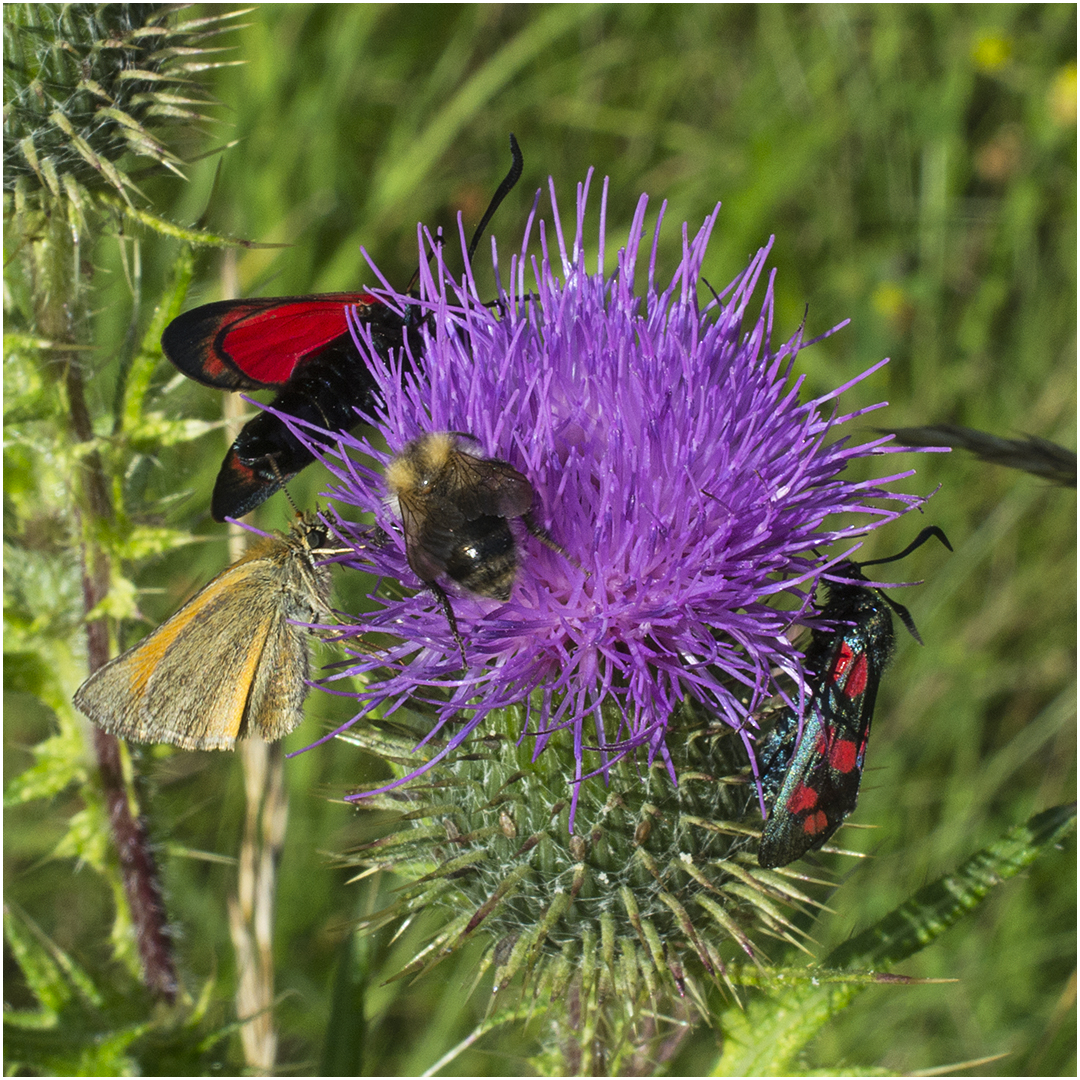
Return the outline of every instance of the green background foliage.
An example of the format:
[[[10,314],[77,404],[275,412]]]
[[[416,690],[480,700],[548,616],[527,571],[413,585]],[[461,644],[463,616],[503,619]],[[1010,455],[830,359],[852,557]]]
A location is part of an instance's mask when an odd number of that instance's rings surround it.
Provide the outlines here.
[[[164,175],[138,179],[155,214],[285,248],[200,253],[187,306],[220,298],[226,273],[249,295],[342,290],[376,282],[358,251],[362,243],[388,280],[404,288],[416,266],[415,222],[471,230],[508,163],[507,134],[514,131],[526,156],[525,176],[493,222],[504,266],[519,240],[535,189],[553,175],[565,216],[588,166],[610,179],[609,261],[641,191],[668,206],[659,277],[676,266],[682,220],[695,228],[718,199],[723,205],[705,272],[718,289],[775,233],[778,342],[794,333],[807,307],[809,337],[850,316],[851,326],[799,356],[810,394],[842,384],[885,355],[892,364],[844,396],[845,411],[887,400],[892,407],[857,421],[862,430],[948,421],[1014,437],[1028,432],[1075,447],[1076,195],[1076,14],[1073,5],[931,7],[280,6],[254,9],[230,40],[243,64],[213,73],[218,123],[186,132],[175,147],[183,158],[236,139],[236,145],[187,168],[188,184]],[[927,582],[903,594],[927,646],[903,639],[879,698],[859,810],[838,840],[874,857],[830,861],[842,881],[812,931],[819,957],[1016,824],[1075,795],[1075,492],[956,453],[879,459],[874,468],[917,467],[901,490],[935,494],[922,521],[891,526],[864,549],[867,558],[898,551],[928,521],[944,527],[957,553],[929,544],[897,568],[897,578]],[[418,1073],[471,1031],[487,1007],[486,983],[466,998],[474,977],[468,955],[416,984],[382,984],[421,937],[352,939],[351,922],[384,904],[393,881],[348,884],[333,855],[370,836],[371,823],[334,799],[376,774],[353,748],[334,743],[286,762],[290,820],[279,874],[276,949],[281,1069],[303,1073]],[[815,1041],[808,1066],[907,1071],[1008,1053],[985,1071],[1071,1076],[1075,1070],[1075,847],[1071,844],[993,893],[987,904],[900,970],[956,983],[871,989]],[[225,908],[243,817],[243,785],[234,756],[147,749],[135,754],[163,867],[184,982],[193,995],[214,978],[208,1016],[229,1023],[235,971]],[[102,828],[69,786],[6,813],[6,890],[56,944],[91,969],[109,969],[113,900],[109,884],[62,853],[73,821]],[[139,608],[156,624],[227,561],[223,529],[209,521],[209,493],[226,445],[217,431],[143,455],[126,477],[125,508],[138,520],[207,538],[137,565]],[[5,656],[5,779],[9,784],[32,762],[27,749],[56,730],[53,712],[37,697],[43,663],[60,664],[71,691],[79,683],[77,581],[70,566],[51,577],[25,572],[4,605],[12,617],[76,648]],[[94,342],[88,389],[98,416],[112,408],[128,334],[142,335],[174,269],[179,244],[142,234],[137,275],[113,238],[93,250]],[[154,369],[147,406],[170,417],[220,418],[221,395],[179,378],[164,360]],[[513,1073],[526,1068],[535,1030],[490,1035],[449,1066],[454,1073]],[[668,1067],[677,1074],[710,1070],[717,1059],[717,1033],[701,1027]],[[285,745],[298,750],[330,720],[348,717],[347,702],[310,695],[307,722]],[[16,448],[5,456],[5,493],[29,490],[30,458]],[[263,527],[282,527],[290,513],[277,497],[258,513]],[[297,503],[309,505],[321,488],[314,468],[295,485]],[[30,1007],[8,952],[7,1000]],[[242,1062],[235,1037],[216,1051],[228,1071]]]

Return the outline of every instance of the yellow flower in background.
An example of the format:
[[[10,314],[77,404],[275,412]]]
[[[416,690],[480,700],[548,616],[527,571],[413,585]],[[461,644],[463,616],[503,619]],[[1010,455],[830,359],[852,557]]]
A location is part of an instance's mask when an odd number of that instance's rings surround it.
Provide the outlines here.
[[[1049,111],[1053,120],[1061,126],[1075,125],[1077,120],[1077,64],[1073,62],[1059,69],[1052,82],[1047,95]]]
[[[1012,41],[1007,37],[993,33],[985,33],[975,40],[972,49],[972,59],[977,68],[985,72],[995,72],[1001,69],[1010,60],[1012,53]]]

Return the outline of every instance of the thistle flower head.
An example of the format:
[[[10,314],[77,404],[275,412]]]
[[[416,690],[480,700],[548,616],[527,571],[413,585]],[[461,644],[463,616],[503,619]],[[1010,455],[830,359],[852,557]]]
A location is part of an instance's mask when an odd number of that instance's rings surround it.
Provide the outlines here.
[[[672,768],[664,736],[681,703],[696,703],[752,741],[754,711],[778,689],[778,672],[801,681],[800,659],[786,632],[806,619],[816,574],[829,563],[820,548],[890,521],[920,501],[884,487],[907,473],[863,483],[843,477],[851,460],[883,452],[884,438],[850,446],[840,427],[864,411],[839,416],[834,400],[857,380],[819,398],[803,401],[796,366],[803,330],[777,348],[772,347],[773,283],[769,277],[759,311],[751,307],[770,248],[763,248],[724,293],[699,302],[702,265],[719,206],[692,237],[684,225],[682,258],[670,281],[658,281],[659,214],[647,263],[640,266],[648,200],[642,196],[613,274],[604,275],[605,184],[596,272],[585,261],[588,182],[579,188],[574,242],[562,231],[553,186],[551,226],[533,210],[522,246],[494,303],[483,302],[468,269],[459,281],[448,270],[442,247],[423,232],[419,298],[385,291],[392,306],[418,305],[426,320],[423,357],[379,356],[364,322],[353,323],[356,343],[381,382],[383,411],[367,419],[384,435],[390,453],[367,437],[338,434],[337,452],[322,455],[336,478],[330,497],[369,512],[390,541],[372,545],[371,535],[342,525],[342,539],[355,541],[386,584],[372,596],[378,610],[360,616],[340,635],[353,660],[345,673],[365,678],[358,715],[391,714],[406,701],[427,702],[447,755],[494,711],[524,705],[522,731],[535,759],[565,728],[574,752],[573,799],[588,775],[607,772],[615,759],[638,748]],[[566,554],[549,549],[511,520],[522,562],[508,600],[477,597],[442,576],[466,650],[469,667],[463,672],[450,625],[435,596],[410,568],[402,527],[387,499],[384,468],[393,455],[425,432],[466,432],[483,456],[507,462],[535,487],[534,516]],[[527,252],[534,230],[539,233],[539,257]]]

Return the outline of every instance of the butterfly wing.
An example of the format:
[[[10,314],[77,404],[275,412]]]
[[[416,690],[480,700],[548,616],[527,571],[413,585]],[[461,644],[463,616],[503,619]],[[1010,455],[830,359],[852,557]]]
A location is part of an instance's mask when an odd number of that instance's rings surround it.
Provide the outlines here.
[[[308,670],[307,633],[289,619],[307,619],[326,610],[330,579],[324,569],[313,568],[306,535],[322,535],[305,520],[291,538],[275,536],[261,542],[241,560],[226,569],[149,636],[93,674],[76,692],[74,704],[102,729],[132,741],[169,743],[185,749],[232,749],[236,739],[253,732],[278,739],[299,724]]]
[[[166,742],[188,749],[231,748],[239,729],[254,664],[258,662],[269,627],[269,611],[257,602],[253,611],[247,588],[250,566],[238,563],[219,575],[169,619],[132,648],[99,669],[78,690],[74,702],[96,725],[120,737],[138,742]]]

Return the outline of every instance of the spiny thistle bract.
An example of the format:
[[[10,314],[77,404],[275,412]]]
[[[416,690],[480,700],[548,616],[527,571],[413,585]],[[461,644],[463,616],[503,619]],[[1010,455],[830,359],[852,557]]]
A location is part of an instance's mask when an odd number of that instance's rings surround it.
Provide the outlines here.
[[[548,1047],[572,1071],[620,1073],[619,1055],[656,1052],[656,1045],[693,1019],[689,1008],[705,1019],[716,1005],[709,985],[721,984],[738,993],[728,965],[740,958],[756,967],[769,961],[768,937],[797,943],[799,934],[784,908],[812,905],[793,870],[765,871],[756,862],[757,805],[739,744],[730,731],[689,706],[670,719],[672,762],[680,774],[677,788],[660,762],[640,768],[628,757],[613,765],[606,781],[584,784],[571,832],[566,776],[575,767],[572,747],[554,743],[537,760],[517,739],[525,709],[506,709],[410,786],[359,800],[362,810],[391,814],[388,833],[345,856],[344,864],[362,868],[359,877],[388,870],[403,880],[392,904],[366,922],[369,929],[405,923],[426,911],[431,938],[397,976],[421,975],[472,941],[484,942],[476,981],[490,974],[493,992],[500,995],[518,977],[529,987],[528,999],[554,1023],[557,1037]],[[342,737],[405,771],[414,770],[443,749],[437,742],[417,750],[422,730],[382,721],[347,731]]]
[[[43,190],[78,201],[80,190],[110,189],[126,197],[136,185],[120,161],[151,163],[177,171],[180,160],[159,138],[160,128],[204,120],[196,108],[212,101],[191,76],[219,64],[204,45],[236,11],[179,23],[177,5],[145,4],[4,4],[4,189]]]

